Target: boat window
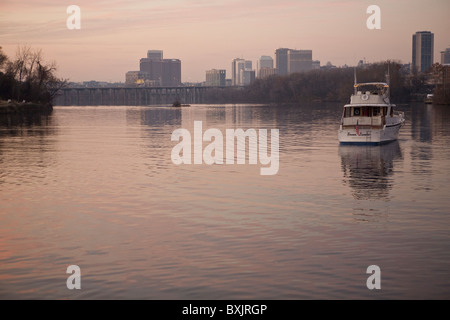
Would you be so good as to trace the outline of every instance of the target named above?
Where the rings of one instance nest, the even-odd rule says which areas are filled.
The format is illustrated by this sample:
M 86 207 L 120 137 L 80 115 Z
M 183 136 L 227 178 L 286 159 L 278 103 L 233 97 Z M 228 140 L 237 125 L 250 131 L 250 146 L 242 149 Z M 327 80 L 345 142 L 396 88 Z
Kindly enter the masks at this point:
M 373 110 L 373 116 L 379 116 L 380 114 L 380 107 L 374 107 Z
M 357 107 L 358 108 L 354 108 L 354 116 L 360 116 L 361 112 L 361 108 Z
M 345 108 L 345 113 L 344 117 L 351 117 L 351 108 Z
M 362 115 L 366 117 L 368 117 L 370 115 L 369 110 L 371 108 L 367 107 L 363 107 L 362 110 Z

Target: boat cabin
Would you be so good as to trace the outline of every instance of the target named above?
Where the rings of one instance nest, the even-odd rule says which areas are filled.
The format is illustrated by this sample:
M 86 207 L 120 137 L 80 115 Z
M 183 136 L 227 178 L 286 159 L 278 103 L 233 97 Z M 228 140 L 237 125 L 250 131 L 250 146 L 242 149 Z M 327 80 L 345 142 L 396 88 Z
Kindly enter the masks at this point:
M 350 104 L 345 105 L 342 118 L 342 126 L 345 127 L 356 127 L 355 126 L 371 128 L 378 128 L 383 127 L 386 123 L 386 117 L 392 117 L 394 114 L 393 105 L 390 104 L 389 97 L 389 85 L 385 83 L 363 83 L 359 84 L 355 84 L 354 87 L 355 91 L 351 98 Z
M 344 116 L 345 118 L 350 117 L 371 117 L 386 116 L 388 113 L 388 107 L 386 106 L 381 107 L 379 106 L 358 106 L 346 105 L 344 109 Z M 393 110 L 391 107 L 391 111 L 393 112 Z
M 385 83 L 380 83 L 374 82 L 372 83 L 362 83 L 354 85 L 354 93 L 351 97 L 351 104 L 369 104 L 373 103 L 378 104 L 390 104 L 389 97 L 389 85 Z

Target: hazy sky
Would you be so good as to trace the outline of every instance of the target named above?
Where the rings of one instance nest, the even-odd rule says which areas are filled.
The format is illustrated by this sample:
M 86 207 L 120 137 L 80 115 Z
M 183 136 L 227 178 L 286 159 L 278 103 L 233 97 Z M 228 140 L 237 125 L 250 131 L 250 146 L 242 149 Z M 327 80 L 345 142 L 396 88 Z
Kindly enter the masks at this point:
M 450 0 L 236 0 L 110 0 L 106 1 L 80 0 L 0 0 L 0 46 L 12 58 L 18 46 L 23 44 L 42 49 L 47 60 L 56 60 L 59 67 L 59 75 L 74 81 L 96 80 L 103 81 L 125 81 L 125 72 L 139 69 L 139 59 L 146 56 L 147 49 L 164 49 L 164 57 L 182 59 L 182 81 L 204 81 L 206 69 L 227 69 L 227 78 L 231 77 L 230 72 L 232 59 L 239 56 L 252 61 L 255 69 L 257 59 L 262 55 L 274 56 L 275 48 L 313 49 L 313 58 L 324 64 L 329 61 L 336 65 L 354 65 L 363 58 L 370 62 L 396 58 L 406 63 L 411 61 L 411 40 L 413 32 L 425 30 L 435 33 L 435 61 L 441 61 L 439 52 L 450 46 Z M 71 3 L 81 7 L 81 30 L 69 30 L 66 26 L 67 15 L 66 10 Z M 381 9 L 381 30 L 370 30 L 366 28 L 367 6 L 377 4 Z

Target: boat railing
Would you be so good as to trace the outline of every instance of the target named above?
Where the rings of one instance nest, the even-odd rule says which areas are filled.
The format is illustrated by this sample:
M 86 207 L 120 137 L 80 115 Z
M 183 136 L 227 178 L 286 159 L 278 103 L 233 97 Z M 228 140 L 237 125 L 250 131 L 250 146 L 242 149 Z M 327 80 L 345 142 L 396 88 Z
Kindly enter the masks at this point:
M 343 125 L 346 126 L 354 126 L 358 124 L 359 125 L 371 125 L 372 123 L 371 117 L 348 117 L 343 119 Z
M 385 124 L 385 120 L 384 116 L 374 116 L 372 117 L 351 117 L 343 118 L 343 120 L 341 124 L 344 126 L 357 126 L 355 125 L 364 126 L 382 126 Z

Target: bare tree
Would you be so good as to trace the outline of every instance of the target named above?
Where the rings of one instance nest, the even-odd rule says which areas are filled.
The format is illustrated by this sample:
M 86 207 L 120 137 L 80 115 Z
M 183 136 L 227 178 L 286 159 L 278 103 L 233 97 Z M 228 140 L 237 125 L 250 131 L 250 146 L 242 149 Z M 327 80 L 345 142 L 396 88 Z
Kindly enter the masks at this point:
M 67 80 L 57 78 L 55 74 L 57 70 L 56 63 L 52 61 L 48 63 L 44 60 L 41 50 L 32 50 L 30 47 L 22 46 L 17 49 L 15 60 L 8 63 L 7 72 L 16 80 L 13 86 L 12 96 L 16 97 L 19 102 L 23 97 L 30 101 L 44 103 L 51 102 L 59 90 L 66 85 Z
M 3 66 L 6 65 L 7 61 L 8 61 L 8 57 L 3 53 L 2 47 L 0 47 L 0 71 L 3 70 Z

